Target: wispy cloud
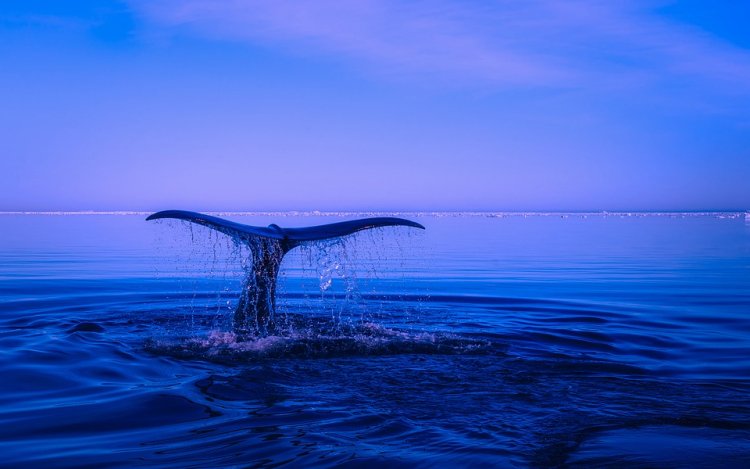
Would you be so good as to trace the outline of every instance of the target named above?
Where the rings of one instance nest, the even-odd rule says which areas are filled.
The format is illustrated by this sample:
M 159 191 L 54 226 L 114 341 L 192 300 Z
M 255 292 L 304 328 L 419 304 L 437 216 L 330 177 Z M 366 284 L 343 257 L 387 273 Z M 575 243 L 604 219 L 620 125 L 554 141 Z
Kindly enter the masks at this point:
M 137 10 L 160 26 L 188 28 L 215 38 L 283 45 L 293 51 L 297 50 L 329 53 L 347 57 L 382 73 L 429 75 L 435 78 L 504 86 L 617 86 L 658 82 L 678 78 L 706 81 L 742 94 L 750 90 L 750 52 L 722 41 L 697 29 L 661 18 L 647 7 L 624 6 L 619 2 L 588 0 L 512 0 L 453 2 L 446 0 L 288 0 L 130 0 Z

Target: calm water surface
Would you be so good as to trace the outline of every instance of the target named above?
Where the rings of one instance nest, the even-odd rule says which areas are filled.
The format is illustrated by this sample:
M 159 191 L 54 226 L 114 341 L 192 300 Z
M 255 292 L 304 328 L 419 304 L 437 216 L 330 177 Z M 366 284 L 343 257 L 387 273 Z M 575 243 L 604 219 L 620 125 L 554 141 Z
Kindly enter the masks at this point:
M 743 214 L 604 216 L 410 217 L 426 226 L 426 232 L 402 227 L 385 228 L 292 251 L 282 264 L 277 313 L 282 327 L 275 335 L 260 338 L 234 333 L 231 322 L 246 253 L 225 236 L 178 221 L 145 222 L 142 215 L 5 215 L 0 215 L 0 449 L 3 467 L 416 467 L 615 468 L 750 467 L 750 224 Z M 232 216 L 233 221 L 257 225 L 306 226 L 342 220 L 330 217 Z

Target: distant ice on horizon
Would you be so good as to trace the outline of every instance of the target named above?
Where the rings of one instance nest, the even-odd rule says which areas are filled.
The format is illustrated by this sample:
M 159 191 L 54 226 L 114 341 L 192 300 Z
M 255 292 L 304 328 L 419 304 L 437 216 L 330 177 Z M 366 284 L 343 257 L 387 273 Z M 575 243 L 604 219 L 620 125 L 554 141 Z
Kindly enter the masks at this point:
M 478 211 L 443 212 L 439 211 L 348 211 L 344 212 L 328 211 L 207 211 L 202 213 L 215 216 L 266 216 L 289 217 L 376 217 L 391 216 L 434 217 L 438 218 L 447 217 L 467 218 L 472 217 L 492 217 L 496 218 L 513 217 L 559 217 L 564 218 L 573 217 L 577 218 L 596 217 L 669 217 L 674 218 L 697 217 L 708 217 L 734 219 L 743 217 L 750 222 L 750 210 L 742 212 L 707 211 L 687 212 L 641 212 L 637 211 L 623 212 L 608 211 L 590 212 L 551 212 L 537 211 L 533 212 L 513 211 L 484 212 Z M 139 215 L 146 216 L 154 213 L 150 211 L 7 211 L 0 213 L 0 215 L 49 215 L 53 216 L 72 215 Z

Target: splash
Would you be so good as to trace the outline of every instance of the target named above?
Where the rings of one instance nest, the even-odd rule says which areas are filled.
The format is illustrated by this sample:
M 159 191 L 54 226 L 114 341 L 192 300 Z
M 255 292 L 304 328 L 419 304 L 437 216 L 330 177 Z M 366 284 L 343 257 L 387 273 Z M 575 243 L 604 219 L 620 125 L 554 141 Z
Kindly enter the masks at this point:
M 508 344 L 488 339 L 471 339 L 447 333 L 407 331 L 387 328 L 377 324 L 363 323 L 348 334 L 338 334 L 329 330 L 311 328 L 295 330 L 285 334 L 265 336 L 247 335 L 229 331 L 213 330 L 202 336 L 153 339 L 147 340 L 145 348 L 153 353 L 184 359 L 202 359 L 224 364 L 238 364 L 256 362 L 260 360 L 286 358 L 299 359 L 322 358 L 342 358 L 364 356 L 386 356 L 408 354 L 441 355 L 491 355 L 507 357 Z
M 451 343 L 449 337 L 424 331 L 403 330 L 404 323 L 419 324 L 413 301 L 404 302 L 401 293 L 416 287 L 403 271 L 404 264 L 421 252 L 410 241 L 415 234 L 408 230 L 395 233 L 372 230 L 352 236 L 302 242 L 287 256 L 273 250 L 278 246 L 263 239 L 252 243 L 240 236 L 227 236 L 184 221 L 189 229 L 188 263 L 181 267 L 189 272 L 191 287 L 197 290 L 190 307 L 163 313 L 172 317 L 170 327 L 148 341 L 147 349 L 169 355 L 236 360 L 256 359 L 260 357 L 293 357 L 397 353 L 409 350 L 426 350 L 430 352 L 468 353 L 476 344 L 464 349 L 465 344 Z M 272 328 L 256 322 L 245 328 L 236 327 L 237 311 L 246 311 L 245 305 L 257 304 L 264 288 L 273 295 L 262 299 L 274 313 Z M 271 273 L 258 271 L 259 259 L 273 257 L 277 270 Z M 264 280 L 278 276 L 277 285 L 263 285 Z M 201 256 L 204 264 L 200 269 Z

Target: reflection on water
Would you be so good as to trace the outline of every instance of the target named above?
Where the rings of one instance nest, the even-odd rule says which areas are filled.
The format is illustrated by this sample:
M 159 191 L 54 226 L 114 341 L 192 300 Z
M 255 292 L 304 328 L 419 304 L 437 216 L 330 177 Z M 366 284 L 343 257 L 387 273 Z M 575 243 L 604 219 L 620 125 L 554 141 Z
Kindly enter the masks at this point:
M 743 214 L 640 216 L 562 216 L 418 217 L 427 231 L 384 229 L 292 252 L 283 262 L 278 297 L 279 330 L 263 339 L 232 330 L 231 317 L 242 278 L 242 254 L 226 236 L 178 222 L 145 223 L 142 216 L 0 216 L 0 303 L 0 345 L 4 386 L 0 394 L 0 444 L 7 467 L 100 467 L 105 466 L 228 467 L 416 467 L 750 467 L 750 406 L 746 405 L 750 382 L 750 236 Z M 336 217 L 237 217 L 233 219 L 245 224 L 297 226 L 334 222 Z

